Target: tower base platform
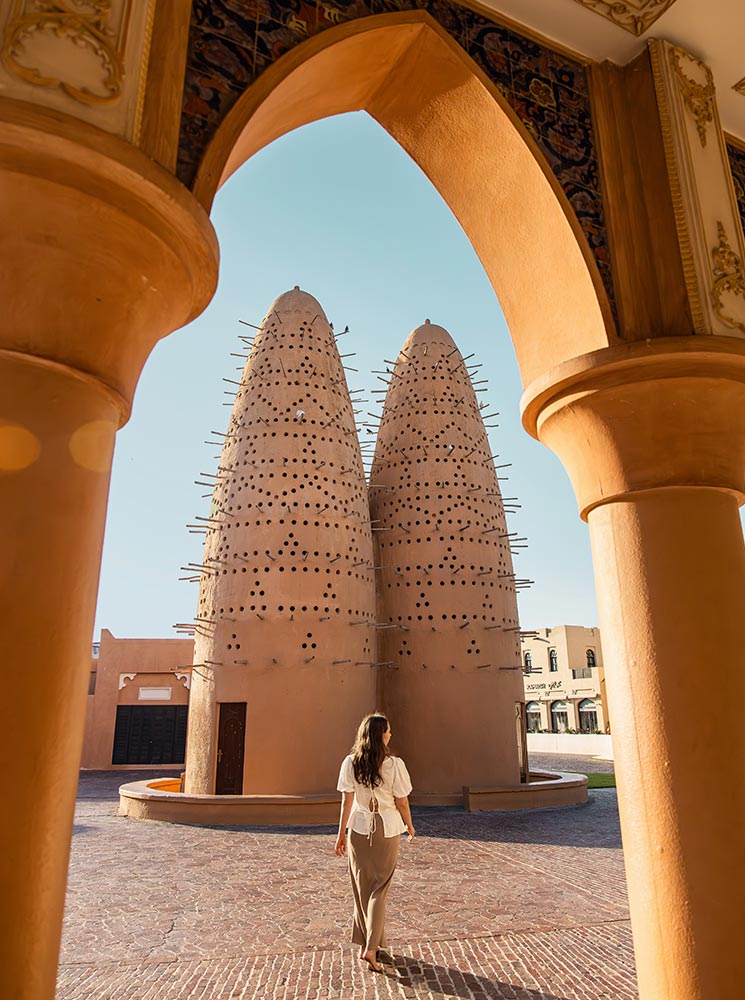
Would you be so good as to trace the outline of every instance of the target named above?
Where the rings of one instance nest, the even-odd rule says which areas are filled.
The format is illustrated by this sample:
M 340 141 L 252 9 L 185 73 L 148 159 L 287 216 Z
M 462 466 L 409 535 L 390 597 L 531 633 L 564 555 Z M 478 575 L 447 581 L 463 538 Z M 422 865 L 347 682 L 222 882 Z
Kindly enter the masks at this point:
M 160 779 L 131 782 L 119 788 L 119 814 L 134 819 L 203 825 L 238 826 L 300 826 L 333 825 L 339 820 L 339 793 L 292 796 L 270 795 L 188 795 L 181 793 L 179 779 L 165 777 Z M 412 805 L 461 805 L 467 811 L 495 811 L 577 805 L 587 802 L 587 778 L 583 775 L 560 772 L 533 772 L 527 784 L 489 788 L 464 786 L 462 796 L 412 796 Z

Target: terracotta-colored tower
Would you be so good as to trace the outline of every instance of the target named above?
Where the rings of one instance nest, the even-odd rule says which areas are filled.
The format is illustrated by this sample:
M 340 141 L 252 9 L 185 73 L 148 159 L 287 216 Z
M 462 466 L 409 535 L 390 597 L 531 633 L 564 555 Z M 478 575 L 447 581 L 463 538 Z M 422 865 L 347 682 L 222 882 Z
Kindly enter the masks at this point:
M 463 786 L 493 787 L 520 783 L 515 707 L 523 698 L 516 599 L 509 540 L 499 486 L 477 397 L 462 356 L 447 331 L 428 322 L 411 332 L 395 363 L 384 406 L 370 480 L 370 503 L 378 569 L 378 601 L 380 678 L 379 697 L 391 719 L 396 749 L 407 761 L 420 802 L 461 802 Z
M 367 497 L 353 410 L 333 332 L 317 299 L 297 288 L 280 296 L 272 305 L 257 334 L 242 375 L 218 469 L 206 537 L 198 606 L 186 767 L 187 793 L 310 794 L 333 790 L 339 766 L 361 716 L 375 707 L 375 591 Z

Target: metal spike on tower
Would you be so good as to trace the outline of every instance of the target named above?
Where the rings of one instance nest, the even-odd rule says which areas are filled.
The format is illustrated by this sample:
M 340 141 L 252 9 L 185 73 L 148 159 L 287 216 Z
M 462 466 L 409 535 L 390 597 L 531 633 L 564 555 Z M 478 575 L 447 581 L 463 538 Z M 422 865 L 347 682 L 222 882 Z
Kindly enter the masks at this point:
M 463 788 L 520 784 L 516 706 L 524 700 L 520 663 L 519 628 L 510 545 L 497 475 L 475 390 L 460 352 L 447 330 L 428 322 L 411 332 L 395 362 L 386 395 L 371 474 L 369 496 L 378 571 L 378 621 L 387 627 L 378 632 L 379 678 L 379 700 L 390 717 L 397 752 L 407 761 L 415 786 L 416 801 L 436 803 L 461 802 Z
M 367 495 L 353 411 L 333 331 L 317 299 L 297 288 L 276 299 L 258 330 L 236 390 L 230 423 L 224 439 L 208 517 L 201 520 L 206 530 L 197 613 L 186 766 L 186 792 L 200 794 L 223 793 L 302 795 L 331 791 L 359 719 L 375 707 L 375 590 Z

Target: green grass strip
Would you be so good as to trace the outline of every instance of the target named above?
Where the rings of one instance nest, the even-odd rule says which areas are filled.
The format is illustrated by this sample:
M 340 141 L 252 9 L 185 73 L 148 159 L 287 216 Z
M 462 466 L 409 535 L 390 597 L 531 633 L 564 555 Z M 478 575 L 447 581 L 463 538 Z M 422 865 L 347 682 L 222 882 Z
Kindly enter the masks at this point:
M 612 773 L 591 773 L 587 775 L 589 789 L 598 788 L 616 787 L 615 775 Z

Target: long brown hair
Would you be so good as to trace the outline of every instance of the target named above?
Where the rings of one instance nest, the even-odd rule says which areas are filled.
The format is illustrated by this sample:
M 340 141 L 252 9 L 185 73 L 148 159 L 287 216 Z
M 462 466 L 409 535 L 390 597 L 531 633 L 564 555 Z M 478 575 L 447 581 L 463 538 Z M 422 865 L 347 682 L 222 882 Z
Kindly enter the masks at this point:
M 380 769 L 384 760 L 390 755 L 382 738 L 389 728 L 388 718 L 378 712 L 367 716 L 360 723 L 352 750 L 354 776 L 357 782 L 371 788 L 378 786 L 381 782 Z

